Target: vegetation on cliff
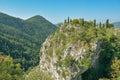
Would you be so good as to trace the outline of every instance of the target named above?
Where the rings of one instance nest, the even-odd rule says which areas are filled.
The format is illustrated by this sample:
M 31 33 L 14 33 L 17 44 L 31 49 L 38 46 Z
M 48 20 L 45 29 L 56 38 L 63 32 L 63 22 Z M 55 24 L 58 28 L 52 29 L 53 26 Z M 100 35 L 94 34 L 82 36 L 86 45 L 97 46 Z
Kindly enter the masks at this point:
M 61 23 L 60 26 L 56 32 L 55 33 L 55 34 L 48 37 L 43 45 L 44 46 L 41 50 L 41 51 L 40 55 L 42 60 L 41 61 L 40 65 L 44 67 L 43 71 L 47 71 L 46 70 L 50 71 L 52 68 L 50 69 L 51 65 L 55 68 L 62 68 L 60 69 L 56 69 L 57 73 L 65 79 L 67 79 L 67 76 L 71 75 L 75 76 L 73 78 L 78 75 L 78 76 L 82 76 L 82 80 L 92 80 L 105 79 L 105 78 L 114 80 L 115 79 L 119 78 L 119 74 L 120 68 L 119 70 L 120 52 L 120 32 L 119 30 L 115 30 L 113 24 L 110 24 L 108 18 L 105 23 L 106 24 L 102 24 L 101 21 L 98 25 L 96 22 L 96 20 L 90 21 L 86 21 L 83 19 L 72 19 L 74 20 L 67 18 L 62 25 Z M 97 53 L 99 53 L 98 57 L 99 58 L 94 60 L 96 60 L 94 66 L 92 64 L 92 60 L 95 54 L 95 50 L 96 46 L 94 44 L 100 41 L 101 41 L 102 41 L 100 48 Z M 75 67 L 77 67 L 78 71 L 82 67 L 85 71 L 84 73 L 84 70 L 82 74 L 71 73 L 73 72 L 69 69 L 75 68 L 76 69 Z M 81 56 L 76 54 L 80 54 L 78 53 L 82 54 Z M 51 74 L 49 74 L 53 76 L 55 75 Z M 30 75 L 34 74 L 36 73 L 33 73 Z M 61 80 L 63 78 L 59 79 Z M 72 66 L 75 65 L 74 67 Z

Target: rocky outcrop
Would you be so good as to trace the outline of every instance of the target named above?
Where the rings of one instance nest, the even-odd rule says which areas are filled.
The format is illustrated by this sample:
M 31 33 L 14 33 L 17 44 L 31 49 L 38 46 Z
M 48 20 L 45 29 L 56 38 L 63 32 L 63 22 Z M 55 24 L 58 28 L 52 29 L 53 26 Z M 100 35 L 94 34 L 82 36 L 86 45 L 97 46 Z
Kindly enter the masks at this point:
M 97 67 L 97 61 L 99 57 L 100 49 L 100 45 L 101 45 L 103 41 L 102 40 L 98 42 L 93 44 L 94 52 L 95 53 L 90 56 L 89 57 L 87 53 L 86 55 L 86 49 L 85 49 L 81 47 L 76 45 L 72 45 L 72 44 L 68 46 L 65 50 L 64 52 L 63 50 L 64 54 L 63 53 L 62 57 L 64 61 L 67 57 L 71 56 L 73 57 L 72 59 L 74 60 L 71 60 L 71 66 L 70 64 L 67 68 L 61 65 L 62 66 L 57 66 L 53 64 L 57 63 L 58 59 L 56 56 L 51 57 L 49 61 L 47 60 L 48 56 L 46 53 L 47 49 L 49 48 L 51 43 L 49 42 L 50 38 L 48 38 L 43 44 L 42 49 L 41 47 L 41 52 L 42 54 L 40 60 L 41 58 L 40 62 L 40 66 L 43 71 L 46 72 L 46 71 L 51 73 L 53 75 L 51 76 L 55 78 L 55 80 L 72 80 L 70 79 L 78 80 L 82 80 L 81 78 L 81 74 L 85 72 L 90 66 L 95 67 Z M 85 59 L 89 59 L 90 63 L 88 63 L 87 69 L 86 66 L 83 64 L 86 64 L 81 61 L 82 60 Z M 65 73 L 68 73 L 68 75 L 63 76 L 62 74 L 64 70 Z M 78 48 L 80 49 L 77 49 Z
M 93 67 L 97 67 L 97 61 L 99 57 L 100 49 L 100 45 L 102 44 L 103 40 L 97 41 L 93 41 L 88 43 L 82 42 L 83 41 L 78 41 L 75 43 L 67 42 L 65 43 L 66 47 L 61 51 L 57 52 L 56 50 L 58 49 L 59 50 L 62 46 L 63 48 L 62 40 L 63 42 L 63 40 L 59 38 L 60 42 L 55 44 L 54 40 L 55 36 L 59 33 L 58 32 L 53 36 L 48 37 L 44 43 L 43 44 L 41 50 L 40 65 L 39 65 L 41 70 L 45 71 L 43 72 L 47 72 L 51 73 L 52 77 L 56 80 L 82 80 L 81 78 L 81 74 L 85 72 L 88 68 L 92 66 Z M 61 52 L 60 56 L 59 54 L 58 56 L 59 52 Z M 49 50 L 50 48 L 52 51 L 52 52 Z M 86 49 L 86 44 L 87 44 L 87 48 Z M 60 28 L 60 32 L 62 32 L 61 30 Z M 64 33 L 65 35 L 67 34 L 65 33 Z M 57 45 L 56 46 L 56 47 L 53 46 Z M 66 38 L 68 37 L 67 35 Z M 56 45 L 53 45 L 54 44 Z
M 97 80 L 107 78 L 109 78 L 109 73 L 111 68 L 110 68 L 112 57 L 116 52 L 113 51 L 118 50 L 119 53 L 118 45 L 115 45 L 118 44 L 120 43 L 113 44 L 115 43 L 113 42 L 119 41 L 119 37 L 117 41 L 117 38 L 116 39 L 115 35 L 117 36 L 118 34 L 119 33 L 114 34 L 112 29 L 104 29 L 106 28 L 91 26 L 94 25 L 90 22 L 85 21 L 84 25 L 82 25 L 78 23 L 71 24 L 65 23 L 59 27 L 59 28 L 54 35 L 49 36 L 43 44 L 40 51 L 40 61 L 39 65 L 36 70 L 37 71 L 39 70 L 52 77 L 51 79 L 58 80 Z M 46 80 L 44 79 L 39 79 L 42 80 Z

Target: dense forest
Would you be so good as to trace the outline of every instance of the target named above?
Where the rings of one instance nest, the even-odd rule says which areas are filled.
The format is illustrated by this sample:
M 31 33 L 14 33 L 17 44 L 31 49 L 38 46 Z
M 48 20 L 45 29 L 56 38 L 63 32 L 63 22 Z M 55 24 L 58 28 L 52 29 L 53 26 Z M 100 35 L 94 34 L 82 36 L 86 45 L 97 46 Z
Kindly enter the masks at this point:
M 37 65 L 38 65 L 39 61 L 39 51 L 42 43 L 43 43 L 47 36 L 54 33 L 57 27 L 50 22 L 46 20 L 46 19 L 41 16 L 37 16 L 39 15 L 30 18 L 26 20 L 23 20 L 19 18 L 13 17 L 3 13 L 0 13 L 0 54 L 3 58 L 4 56 L 6 61 L 6 57 L 15 65 L 19 64 L 23 70 L 23 71 L 27 71 L 28 69 L 33 67 Z

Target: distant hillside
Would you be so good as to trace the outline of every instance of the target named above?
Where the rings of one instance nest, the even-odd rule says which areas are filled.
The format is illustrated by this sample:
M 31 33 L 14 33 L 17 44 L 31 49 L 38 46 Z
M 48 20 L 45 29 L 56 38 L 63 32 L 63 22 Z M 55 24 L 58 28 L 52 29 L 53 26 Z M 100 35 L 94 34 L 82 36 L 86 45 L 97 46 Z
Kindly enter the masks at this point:
M 0 13 L 0 51 L 1 55 L 7 55 L 11 56 L 14 60 L 14 63 L 19 63 L 21 64 L 23 69 L 26 70 L 31 67 L 36 66 L 39 62 L 39 50 L 41 46 L 41 45 L 48 35 L 53 34 L 57 27 L 47 20 L 41 16 L 35 16 L 26 20 L 21 20 L 23 19 L 13 17 L 3 13 Z
M 113 23 L 115 27 L 116 28 L 120 28 L 120 22 L 117 22 Z
M 32 17 L 26 20 L 27 23 L 31 23 L 32 25 L 34 25 L 32 26 L 33 27 L 33 26 L 37 28 L 35 28 L 36 30 L 33 30 L 35 32 L 34 35 L 36 35 L 36 38 L 39 38 L 39 40 L 42 40 L 42 43 L 45 39 L 51 32 L 54 32 L 55 29 L 56 29 L 56 26 L 52 24 L 53 24 L 41 16 L 38 15 L 37 16 Z M 44 37 L 45 37 L 45 38 Z M 41 41 L 40 42 L 41 42 Z

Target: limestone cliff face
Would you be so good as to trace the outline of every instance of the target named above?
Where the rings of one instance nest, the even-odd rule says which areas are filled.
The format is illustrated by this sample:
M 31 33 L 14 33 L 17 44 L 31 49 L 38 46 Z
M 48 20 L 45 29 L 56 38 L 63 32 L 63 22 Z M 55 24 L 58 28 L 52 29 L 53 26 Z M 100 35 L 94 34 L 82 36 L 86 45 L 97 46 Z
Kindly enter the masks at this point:
M 52 77 L 56 80 L 82 80 L 81 78 L 81 74 L 85 72 L 89 67 L 97 67 L 97 62 L 99 57 L 101 45 L 103 41 L 101 38 L 101 40 L 95 39 L 96 37 L 96 33 L 93 28 L 93 30 L 88 28 L 89 29 L 86 29 L 82 27 L 78 26 L 70 25 L 65 26 L 63 25 L 58 29 L 54 35 L 49 36 L 43 44 L 41 49 L 40 56 L 40 62 L 39 66 L 42 71 L 48 73 L 50 73 Z
M 112 28 L 105 28 L 104 26 L 98 25 L 95 26 L 95 23 L 82 20 L 75 19 L 69 23 L 65 23 L 59 27 L 55 34 L 51 35 L 46 39 L 41 48 L 40 53 L 40 61 L 39 65 L 35 68 L 26 76 L 26 80 L 104 80 L 108 79 L 112 80 L 116 80 L 115 76 L 120 77 L 116 73 L 120 68 L 117 66 L 119 64 L 112 61 L 114 61 L 113 59 L 117 57 L 118 58 L 120 59 L 120 34 L 119 30 L 116 30 Z M 118 69 L 112 70 L 114 69 L 110 66 L 115 64 L 116 64 L 118 64 L 116 65 Z M 120 60 L 116 61 L 119 62 Z M 114 74 L 114 78 L 113 76 Z

